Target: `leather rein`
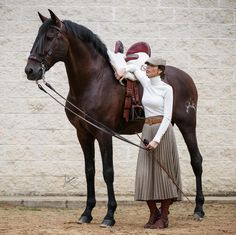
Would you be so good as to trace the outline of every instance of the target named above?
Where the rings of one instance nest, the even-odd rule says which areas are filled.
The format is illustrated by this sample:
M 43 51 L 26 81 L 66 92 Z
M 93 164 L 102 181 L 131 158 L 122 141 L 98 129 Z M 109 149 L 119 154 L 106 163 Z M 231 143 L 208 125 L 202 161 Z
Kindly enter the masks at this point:
M 80 119 L 84 121 L 89 124 L 105 133 L 121 140 L 137 147 L 147 151 L 147 149 L 146 148 L 135 143 L 131 141 L 126 138 L 122 137 L 122 136 L 100 122 L 96 120 L 79 108 L 67 99 L 64 97 L 52 87 L 49 83 L 45 81 L 45 65 L 42 63 L 41 62 L 42 68 L 42 74 L 43 84 L 47 86 L 50 89 L 56 94 L 71 105 L 73 107 L 83 114 L 83 116 L 72 110 L 61 102 L 54 96 L 45 90 L 45 89 L 37 80 L 36 83 L 37 84 L 39 89 L 43 91 L 47 94 L 58 103 L 70 112 L 76 116 Z M 142 141 L 145 147 L 147 144 L 146 139 Z

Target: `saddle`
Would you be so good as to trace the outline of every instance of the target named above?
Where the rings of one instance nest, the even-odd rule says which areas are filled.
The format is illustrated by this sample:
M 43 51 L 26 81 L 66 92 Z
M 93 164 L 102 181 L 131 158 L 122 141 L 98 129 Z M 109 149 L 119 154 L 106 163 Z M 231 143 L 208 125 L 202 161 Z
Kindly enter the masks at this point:
M 127 50 L 126 55 L 126 59 L 125 57 L 126 62 L 127 62 L 133 59 L 137 59 L 138 57 L 138 53 L 142 52 L 147 54 L 150 58 L 151 54 L 151 49 L 148 43 L 144 42 L 138 42 L 134 44 Z M 115 44 L 114 54 L 119 52 L 123 54 L 124 52 L 124 47 L 122 42 L 121 41 L 117 41 Z
M 139 86 L 138 81 L 134 81 L 127 78 L 126 83 L 126 87 L 125 102 L 123 114 L 123 118 L 127 121 L 126 122 L 130 121 L 134 121 L 138 119 L 143 119 L 144 117 L 144 110 L 142 104 L 141 104 L 139 95 L 138 86 Z M 127 50 L 125 59 L 127 63 L 128 62 L 132 60 L 135 60 L 139 58 L 139 54 L 137 54 L 141 52 L 146 53 L 150 58 L 151 54 L 151 50 L 149 45 L 145 42 L 138 42 L 134 44 Z M 122 53 L 124 52 L 124 47 L 122 42 L 121 41 L 117 41 L 115 45 L 115 49 L 114 52 L 117 53 L 119 52 Z

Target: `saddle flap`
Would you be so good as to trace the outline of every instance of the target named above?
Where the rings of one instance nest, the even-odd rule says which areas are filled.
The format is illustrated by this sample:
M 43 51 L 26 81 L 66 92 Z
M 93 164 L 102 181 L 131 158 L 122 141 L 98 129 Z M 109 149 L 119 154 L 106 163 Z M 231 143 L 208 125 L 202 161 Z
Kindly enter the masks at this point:
M 140 101 L 138 86 L 138 83 L 134 81 L 127 80 L 126 92 L 125 99 L 125 103 L 124 107 L 123 116 L 125 118 L 126 122 L 130 121 L 134 121 L 138 119 L 143 119 L 144 117 L 144 112 L 143 107 Z

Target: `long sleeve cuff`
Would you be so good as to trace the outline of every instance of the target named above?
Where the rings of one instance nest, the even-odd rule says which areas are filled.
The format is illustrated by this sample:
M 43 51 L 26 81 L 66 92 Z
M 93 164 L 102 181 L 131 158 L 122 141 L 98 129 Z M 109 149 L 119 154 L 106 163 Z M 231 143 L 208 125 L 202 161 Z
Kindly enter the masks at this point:
M 164 135 L 168 128 L 171 122 L 171 120 L 167 119 L 169 118 L 164 117 L 159 128 L 157 133 L 153 139 L 153 141 L 160 143 L 162 136 Z

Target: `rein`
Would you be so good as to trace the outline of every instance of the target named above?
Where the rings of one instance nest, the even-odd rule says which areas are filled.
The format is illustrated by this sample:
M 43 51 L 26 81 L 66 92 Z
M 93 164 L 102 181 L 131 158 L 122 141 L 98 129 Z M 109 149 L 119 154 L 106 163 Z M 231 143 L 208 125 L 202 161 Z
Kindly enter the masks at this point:
M 105 133 L 115 137 L 125 142 L 130 144 L 147 151 L 147 149 L 146 148 L 136 144 L 128 139 L 123 137 L 108 127 L 101 123 L 96 120 L 72 103 L 69 101 L 53 88 L 49 83 L 45 81 L 45 67 L 43 63 L 42 66 L 42 75 L 43 83 L 50 89 L 60 97 L 67 102 L 76 109 L 84 115 L 84 116 L 81 115 L 75 112 L 62 103 L 56 98 L 45 90 L 42 85 L 37 82 L 39 81 L 36 81 L 36 85 L 37 84 L 39 89 L 43 91 L 47 94 L 58 103 L 70 112 L 87 123 L 100 130 Z

